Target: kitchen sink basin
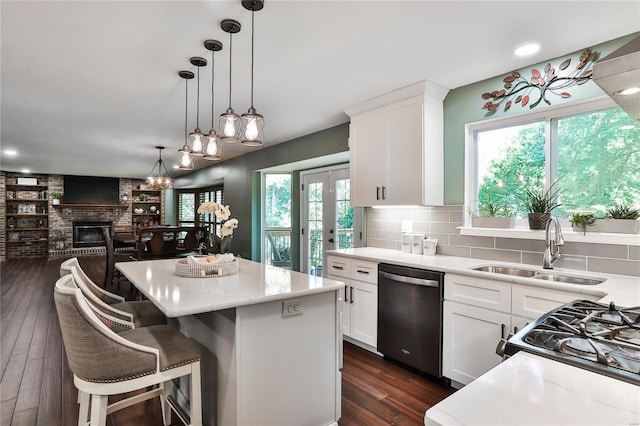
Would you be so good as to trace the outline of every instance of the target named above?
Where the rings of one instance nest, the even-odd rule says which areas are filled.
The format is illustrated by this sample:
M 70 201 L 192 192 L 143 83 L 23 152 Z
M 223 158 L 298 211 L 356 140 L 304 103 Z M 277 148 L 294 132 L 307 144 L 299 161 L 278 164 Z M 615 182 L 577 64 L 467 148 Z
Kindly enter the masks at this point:
M 595 285 L 599 284 L 604 281 L 600 279 L 593 279 L 571 276 L 551 274 L 538 273 L 533 278 L 540 279 L 551 281 L 582 285 Z
M 581 285 L 596 285 L 602 283 L 604 280 L 596 278 L 587 278 L 544 272 L 523 268 L 503 266 L 501 265 L 489 265 L 473 268 L 473 270 L 487 272 L 502 274 L 521 277 L 531 278 L 557 282 Z
M 474 270 L 495 273 L 518 276 L 525 277 L 533 277 L 537 272 L 533 270 L 524 269 L 512 267 L 499 266 L 493 265 L 474 268 Z

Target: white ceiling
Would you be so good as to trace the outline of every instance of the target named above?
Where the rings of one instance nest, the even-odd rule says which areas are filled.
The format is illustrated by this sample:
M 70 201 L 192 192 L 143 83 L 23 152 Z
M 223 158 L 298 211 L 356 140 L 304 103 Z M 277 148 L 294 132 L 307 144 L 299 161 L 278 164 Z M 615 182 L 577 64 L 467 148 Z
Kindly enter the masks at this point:
M 228 104 L 228 34 L 219 29 L 221 19 L 232 18 L 242 22 L 242 31 L 233 37 L 233 108 L 240 114 L 249 108 L 251 14 L 236 1 L 40 1 L 1 1 L 1 170 L 14 171 L 29 167 L 31 172 L 145 178 L 159 157 L 155 145 L 167 146 L 163 158 L 173 166 L 178 148 L 184 144 L 184 81 L 176 75 L 180 69 L 195 70 L 188 60 L 192 56 L 212 57 L 201 43 L 208 38 L 220 39 L 225 48 L 216 55 L 215 120 Z M 343 109 L 365 100 L 426 79 L 452 89 L 559 56 L 640 30 L 640 1 L 630 1 L 288 1 L 266 0 L 264 9 L 255 14 L 255 108 L 265 116 L 265 147 L 347 122 Z M 200 128 L 205 132 L 211 127 L 210 66 L 201 70 Z M 543 49 L 533 57 L 515 58 L 512 53 L 518 45 L 535 40 Z M 189 131 L 195 127 L 196 80 L 190 80 Z M 224 145 L 226 159 L 254 150 L 245 146 Z M 20 152 L 14 159 L 3 154 L 7 148 Z M 200 159 L 196 169 L 212 164 Z

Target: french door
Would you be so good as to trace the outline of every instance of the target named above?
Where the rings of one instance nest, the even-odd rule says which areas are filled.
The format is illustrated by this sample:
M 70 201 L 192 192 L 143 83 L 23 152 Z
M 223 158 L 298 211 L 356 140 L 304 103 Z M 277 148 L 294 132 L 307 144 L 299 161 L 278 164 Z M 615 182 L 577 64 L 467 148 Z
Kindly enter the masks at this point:
M 339 249 L 358 247 L 363 245 L 363 208 L 353 208 L 350 203 L 350 185 L 348 164 L 306 171 L 301 173 L 301 270 L 312 275 L 322 276 L 326 250 Z

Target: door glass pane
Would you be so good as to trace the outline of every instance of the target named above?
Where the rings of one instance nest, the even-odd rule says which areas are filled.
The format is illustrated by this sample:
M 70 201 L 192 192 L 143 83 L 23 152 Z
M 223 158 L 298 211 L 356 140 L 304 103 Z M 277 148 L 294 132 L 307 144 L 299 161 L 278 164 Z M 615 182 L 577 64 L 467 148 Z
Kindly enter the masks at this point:
M 310 264 L 309 273 L 312 275 L 322 276 L 323 250 L 323 182 L 315 182 L 308 185 L 308 224 L 307 229 L 309 229 L 309 260 Z
M 354 248 L 354 209 L 350 204 L 350 183 L 349 179 L 340 179 L 335 181 L 335 202 L 337 249 Z

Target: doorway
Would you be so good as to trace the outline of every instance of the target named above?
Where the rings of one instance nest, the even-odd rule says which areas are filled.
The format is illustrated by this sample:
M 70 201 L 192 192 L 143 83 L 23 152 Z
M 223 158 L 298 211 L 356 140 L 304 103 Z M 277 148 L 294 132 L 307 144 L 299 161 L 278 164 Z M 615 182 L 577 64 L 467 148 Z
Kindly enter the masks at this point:
M 349 167 L 348 164 L 305 171 L 300 173 L 301 179 L 301 271 L 313 275 L 322 276 L 326 250 L 353 248 L 362 246 L 364 239 L 362 226 L 363 222 L 364 209 L 359 207 L 352 207 L 350 201 L 350 190 Z

